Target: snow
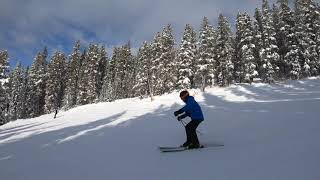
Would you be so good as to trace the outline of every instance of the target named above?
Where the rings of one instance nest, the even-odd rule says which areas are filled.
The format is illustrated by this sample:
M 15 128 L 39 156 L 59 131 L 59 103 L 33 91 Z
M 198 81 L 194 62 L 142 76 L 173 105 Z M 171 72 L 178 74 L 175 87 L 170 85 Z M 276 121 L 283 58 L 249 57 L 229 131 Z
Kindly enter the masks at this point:
M 319 141 L 320 133 L 319 109 L 320 103 L 320 77 L 296 81 L 289 81 L 272 85 L 259 83 L 233 85 L 226 88 L 207 88 L 205 94 L 198 90 L 190 90 L 202 107 L 206 119 L 197 129 L 203 134 L 198 137 L 203 144 L 224 143 L 226 147 L 218 149 L 207 148 L 199 150 L 187 151 L 176 153 L 160 153 L 156 146 L 170 146 L 179 145 L 185 141 L 184 127 L 173 117 L 173 112 L 183 106 L 178 92 L 154 97 L 154 101 L 136 98 L 119 100 L 114 102 L 93 104 L 79 107 L 58 114 L 57 118 L 53 120 L 53 114 L 45 115 L 37 118 L 13 121 L 0 127 L 0 169 L 1 179 L 12 180 L 55 180 L 59 179 L 78 180 L 92 179 L 97 180 L 151 180 L 179 179 L 186 180 L 196 179 L 207 180 L 217 179 L 222 180 L 232 179 L 259 180 L 281 179 L 296 180 L 320 180 L 319 168 L 320 164 L 320 145 Z
M 0 84 L 2 85 L 9 82 L 9 81 L 8 77 L 7 79 L 0 79 Z

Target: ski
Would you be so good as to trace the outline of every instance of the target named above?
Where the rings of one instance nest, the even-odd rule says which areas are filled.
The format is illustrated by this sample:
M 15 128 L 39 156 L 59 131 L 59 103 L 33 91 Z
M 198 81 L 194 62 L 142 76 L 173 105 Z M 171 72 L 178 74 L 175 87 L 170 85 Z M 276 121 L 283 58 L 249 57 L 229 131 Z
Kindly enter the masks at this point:
M 162 152 L 175 152 L 187 150 L 187 148 L 185 147 L 159 147 L 159 150 Z
M 205 148 L 219 147 L 223 147 L 225 145 L 221 144 L 211 144 L 209 145 L 201 145 L 201 147 L 199 148 L 189 149 L 186 147 L 159 147 L 159 150 L 162 152 L 176 152 L 188 150 L 195 150 Z

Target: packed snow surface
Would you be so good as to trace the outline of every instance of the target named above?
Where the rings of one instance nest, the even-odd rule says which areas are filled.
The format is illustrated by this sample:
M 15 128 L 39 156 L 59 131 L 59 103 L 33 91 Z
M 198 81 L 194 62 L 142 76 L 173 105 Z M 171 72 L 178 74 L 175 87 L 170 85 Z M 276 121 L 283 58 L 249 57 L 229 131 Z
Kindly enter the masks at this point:
M 320 180 L 320 140 L 320 78 L 310 78 L 302 81 L 289 81 L 273 85 L 261 84 L 245 84 L 235 85 L 225 88 L 208 88 L 204 94 L 198 90 L 190 90 L 202 107 L 206 119 L 199 127 L 199 138 L 202 144 L 208 145 L 218 143 L 224 143 L 224 148 L 210 148 L 172 153 L 162 153 L 158 150 L 157 146 L 174 146 L 182 144 L 185 140 L 185 134 L 183 126 L 173 116 L 173 112 L 183 106 L 177 92 L 157 97 L 153 100 L 136 98 L 120 100 L 113 102 L 81 106 L 58 114 L 57 118 L 53 120 L 53 114 L 45 115 L 37 118 L 14 121 L 0 127 L 0 179 L 5 180 L 134 180 L 270 180 Z

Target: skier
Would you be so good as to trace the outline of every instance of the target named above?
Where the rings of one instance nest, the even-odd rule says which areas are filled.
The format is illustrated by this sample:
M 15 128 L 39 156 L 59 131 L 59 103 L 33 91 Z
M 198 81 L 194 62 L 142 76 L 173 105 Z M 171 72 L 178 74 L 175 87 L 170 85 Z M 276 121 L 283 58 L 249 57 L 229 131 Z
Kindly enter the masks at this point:
M 199 148 L 201 147 L 197 136 L 196 129 L 199 125 L 204 119 L 203 114 L 201 108 L 197 102 L 195 100 L 193 96 L 190 96 L 188 91 L 184 90 L 185 91 L 180 92 L 180 96 L 181 100 L 185 102 L 186 104 L 184 107 L 179 110 L 174 112 L 174 114 L 177 118 L 178 121 L 180 121 L 184 118 L 188 116 L 192 119 L 191 120 L 185 127 L 187 138 L 186 142 L 182 145 L 181 146 L 181 147 L 185 147 L 189 149 Z

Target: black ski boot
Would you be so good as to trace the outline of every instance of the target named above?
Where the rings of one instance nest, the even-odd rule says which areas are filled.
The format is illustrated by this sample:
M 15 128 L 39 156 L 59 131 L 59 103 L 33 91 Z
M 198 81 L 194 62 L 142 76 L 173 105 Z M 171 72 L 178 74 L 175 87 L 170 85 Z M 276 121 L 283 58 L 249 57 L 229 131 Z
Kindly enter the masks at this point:
M 187 147 L 191 144 L 188 142 L 183 143 L 185 144 L 180 145 L 180 147 L 184 147 L 189 148 Z
M 191 149 L 196 149 L 201 148 L 203 147 L 199 144 L 191 144 L 186 148 Z

